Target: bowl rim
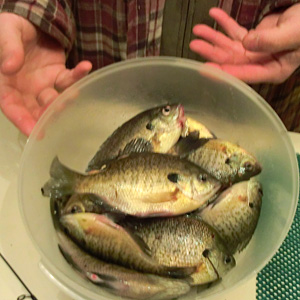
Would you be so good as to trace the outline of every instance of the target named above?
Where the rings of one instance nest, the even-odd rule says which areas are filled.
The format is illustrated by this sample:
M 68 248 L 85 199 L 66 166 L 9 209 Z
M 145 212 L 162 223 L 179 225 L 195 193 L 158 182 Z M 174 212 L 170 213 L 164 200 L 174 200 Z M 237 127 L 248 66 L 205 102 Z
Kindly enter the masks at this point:
M 131 59 L 111 64 L 93 72 L 80 80 L 65 90 L 53 101 L 38 121 L 28 139 L 21 157 L 18 178 L 18 196 L 19 210 L 28 235 L 33 244 L 40 256 L 44 266 L 47 270 L 46 275 L 61 288 L 66 291 L 69 291 L 70 295 L 74 296 L 74 287 L 70 287 L 67 283 L 70 279 L 58 269 L 52 265 L 51 261 L 46 257 L 33 237 L 24 212 L 22 191 L 23 173 L 26 156 L 39 135 L 40 128 L 44 121 L 49 119 L 57 103 L 65 101 L 69 91 L 80 89 L 94 81 L 106 76 L 111 73 L 116 72 L 128 68 L 140 67 L 142 65 L 163 65 L 188 68 L 197 71 L 201 74 L 209 75 L 213 78 L 229 84 L 244 93 L 249 93 L 253 101 L 262 108 L 271 118 L 276 119 L 275 124 L 279 133 L 283 139 L 288 153 L 294 180 L 294 189 L 292 192 L 294 201 L 289 213 L 289 220 L 285 229 L 278 238 L 278 241 L 273 250 L 258 267 L 242 279 L 231 286 L 226 288 L 226 292 L 231 291 L 255 276 L 267 265 L 283 243 L 291 227 L 296 212 L 299 192 L 299 172 L 296 154 L 290 138 L 287 131 L 280 118 L 266 101 L 246 83 L 231 75 L 219 69 L 194 60 L 182 58 L 164 56 L 166 57 L 148 57 Z M 216 291 L 216 292 L 203 298 L 208 300 L 221 294 L 225 291 Z M 63 283 L 54 276 L 53 272 L 64 278 Z M 82 295 L 77 289 L 78 296 Z

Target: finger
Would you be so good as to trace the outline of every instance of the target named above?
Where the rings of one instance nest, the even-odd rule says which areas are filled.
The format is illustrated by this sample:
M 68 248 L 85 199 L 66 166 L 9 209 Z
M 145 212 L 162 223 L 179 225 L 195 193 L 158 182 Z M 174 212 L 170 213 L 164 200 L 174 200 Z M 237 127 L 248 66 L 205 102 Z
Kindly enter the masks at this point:
M 272 62 L 265 65 L 253 64 L 238 65 L 226 64 L 223 65 L 211 63 L 206 63 L 209 65 L 221 69 L 226 72 L 249 84 L 260 83 L 280 83 L 287 79 L 280 74 L 280 66 L 276 63 Z
M 190 44 L 190 49 L 198 54 L 207 60 L 218 63 L 222 64 L 225 63 L 234 63 L 231 61 L 234 56 L 231 52 L 230 50 L 224 51 L 222 48 L 216 47 L 202 40 L 192 40 Z
M 234 63 L 238 64 L 242 63 L 259 62 L 266 61 L 271 56 L 267 53 L 246 51 L 240 41 L 235 41 L 229 38 L 223 34 L 209 27 L 209 26 L 200 24 L 194 27 L 194 34 L 206 40 L 202 41 L 196 40 L 192 41 L 190 45 L 191 50 L 197 53 L 207 59 L 214 62 L 221 63 Z
M 21 102 L 20 96 L 15 93 L 12 93 L 8 92 L 8 93 L 0 95 L 0 105 L 1 109 L 6 117 L 24 134 L 27 136 L 29 136 L 34 127 L 36 123 L 36 121 L 31 114 L 27 109 L 25 106 L 21 105 L 22 100 Z
M 299 23 L 291 22 L 290 23 L 286 23 L 276 27 L 267 29 L 260 29 L 252 30 L 247 34 L 243 40 L 243 44 L 246 49 L 253 51 L 267 51 L 272 53 L 276 53 L 288 50 L 298 49 L 300 46 Z
M 81 61 L 74 69 L 70 70 L 66 69 L 59 73 L 55 83 L 55 87 L 58 91 L 62 91 L 76 82 L 85 76 L 90 72 L 92 68 L 92 64 L 88 61 Z
M 220 32 L 215 30 L 208 26 L 203 24 L 198 24 L 200 25 L 196 25 L 193 29 L 193 32 L 195 35 L 204 39 L 212 44 L 217 45 L 223 48 L 228 48 L 232 47 L 233 43 L 233 41 L 229 38 Z
M 38 95 L 37 100 L 37 101 L 41 107 L 46 106 L 47 106 L 55 100 L 59 94 L 58 91 L 53 88 L 46 88 Z
M 1 19 L 0 42 L 0 60 L 1 72 L 7 75 L 13 74 L 20 70 L 24 62 L 24 50 L 22 41 L 21 36 L 21 31 L 15 22 L 10 22 L 12 21 L 7 20 L 5 13 L 3 17 L 2 13 Z
M 41 108 L 37 101 L 36 97 L 32 94 L 22 94 L 21 97 L 22 97 L 22 101 L 19 105 L 24 107 L 31 115 L 36 121 L 38 120 L 40 115 L 39 112 Z
M 209 14 L 224 30 L 227 34 L 229 36 L 233 39 L 235 40 L 242 41 L 244 37 L 247 33 L 247 29 L 241 26 L 232 18 L 225 12 L 221 9 L 215 7 L 210 9 Z

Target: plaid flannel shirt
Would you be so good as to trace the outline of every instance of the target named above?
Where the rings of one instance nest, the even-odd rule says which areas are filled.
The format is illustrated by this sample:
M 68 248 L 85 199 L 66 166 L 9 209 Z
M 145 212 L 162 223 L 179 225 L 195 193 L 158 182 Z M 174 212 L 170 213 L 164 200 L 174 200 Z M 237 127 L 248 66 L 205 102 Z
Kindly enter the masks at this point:
M 160 51 L 164 6 L 166 0 L 54 0 L 22 0 L 18 1 L 6 0 L 0 0 L 0 12 L 12 12 L 22 16 L 30 21 L 43 31 L 58 41 L 64 48 L 68 55 L 67 66 L 72 67 L 80 61 L 85 59 L 92 62 L 94 70 L 118 61 L 139 57 L 160 55 Z M 287 129 L 300 132 L 300 68 L 285 82 L 279 85 L 265 84 L 251 86 L 266 99 L 275 110 L 284 123 Z M 300 0 L 218 0 L 218 5 L 235 19 L 240 24 L 248 29 L 255 27 L 263 17 L 277 9 L 284 8 L 300 1 Z M 194 0 L 181 0 L 185 1 L 196 1 Z

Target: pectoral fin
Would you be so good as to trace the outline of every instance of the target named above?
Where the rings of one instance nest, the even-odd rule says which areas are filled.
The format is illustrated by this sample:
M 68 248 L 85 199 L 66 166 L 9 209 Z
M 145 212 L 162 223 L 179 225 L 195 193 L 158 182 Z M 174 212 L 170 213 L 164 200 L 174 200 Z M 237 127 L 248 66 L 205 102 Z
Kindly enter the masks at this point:
M 134 229 L 133 231 L 128 223 L 126 227 L 122 226 L 124 225 L 121 226 L 115 222 L 118 222 L 115 215 L 105 214 L 107 215 L 96 215 L 97 222 L 98 221 L 104 223 L 108 226 L 109 226 L 116 230 L 120 231 L 124 235 L 128 235 L 128 237 L 134 241 L 141 250 L 141 251 L 145 253 L 146 255 L 151 256 L 151 251 L 147 244 L 144 241 L 144 240 L 134 233 Z
M 182 157 L 186 156 L 186 155 L 202 146 L 210 140 L 211 139 L 202 138 L 200 139 L 196 137 L 193 135 L 189 135 L 186 137 L 182 138 L 174 145 L 174 149 L 171 151 L 175 151 L 177 155 L 181 156 Z
M 131 140 L 120 153 L 119 157 L 120 156 L 128 155 L 131 153 L 132 153 L 151 152 L 153 149 L 151 142 L 142 138 L 136 138 L 138 139 Z

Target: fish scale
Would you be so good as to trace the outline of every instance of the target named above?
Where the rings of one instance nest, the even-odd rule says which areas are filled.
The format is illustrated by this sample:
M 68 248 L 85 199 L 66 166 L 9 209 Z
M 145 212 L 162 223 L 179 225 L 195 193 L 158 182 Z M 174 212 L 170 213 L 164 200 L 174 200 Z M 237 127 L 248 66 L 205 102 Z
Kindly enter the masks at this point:
M 145 240 L 148 245 L 150 249 L 159 249 L 153 253 L 154 257 L 159 261 L 165 261 L 166 257 L 165 258 L 166 252 L 168 258 L 172 260 L 167 264 L 169 265 L 175 262 L 180 264 L 192 265 L 202 259 L 202 253 L 204 249 L 203 247 L 197 252 L 192 253 L 194 248 L 188 247 L 187 242 L 189 242 L 189 237 L 193 235 L 193 243 L 195 243 L 196 232 L 194 226 L 189 226 L 190 231 L 186 232 L 187 236 L 183 237 L 181 232 L 182 228 L 177 220 L 173 220 L 170 224 L 164 225 L 168 222 L 153 222 L 152 226 L 149 227 L 150 232 L 151 230 L 159 232 L 156 236 L 156 238 L 152 240 L 152 244 L 148 239 Z M 170 248 L 170 244 L 174 244 L 174 237 L 176 237 L 176 242 L 177 242 L 183 245 L 183 247 L 175 248 Z M 202 231 L 202 235 L 206 236 L 207 234 L 206 229 L 203 225 Z M 165 230 L 164 226 L 168 226 L 168 231 Z M 144 232 L 143 237 L 148 233 Z M 191 254 L 196 254 L 196 256 L 190 255 Z M 138 230 L 136 233 L 139 234 Z M 187 253 L 188 250 L 188 255 L 186 255 Z

